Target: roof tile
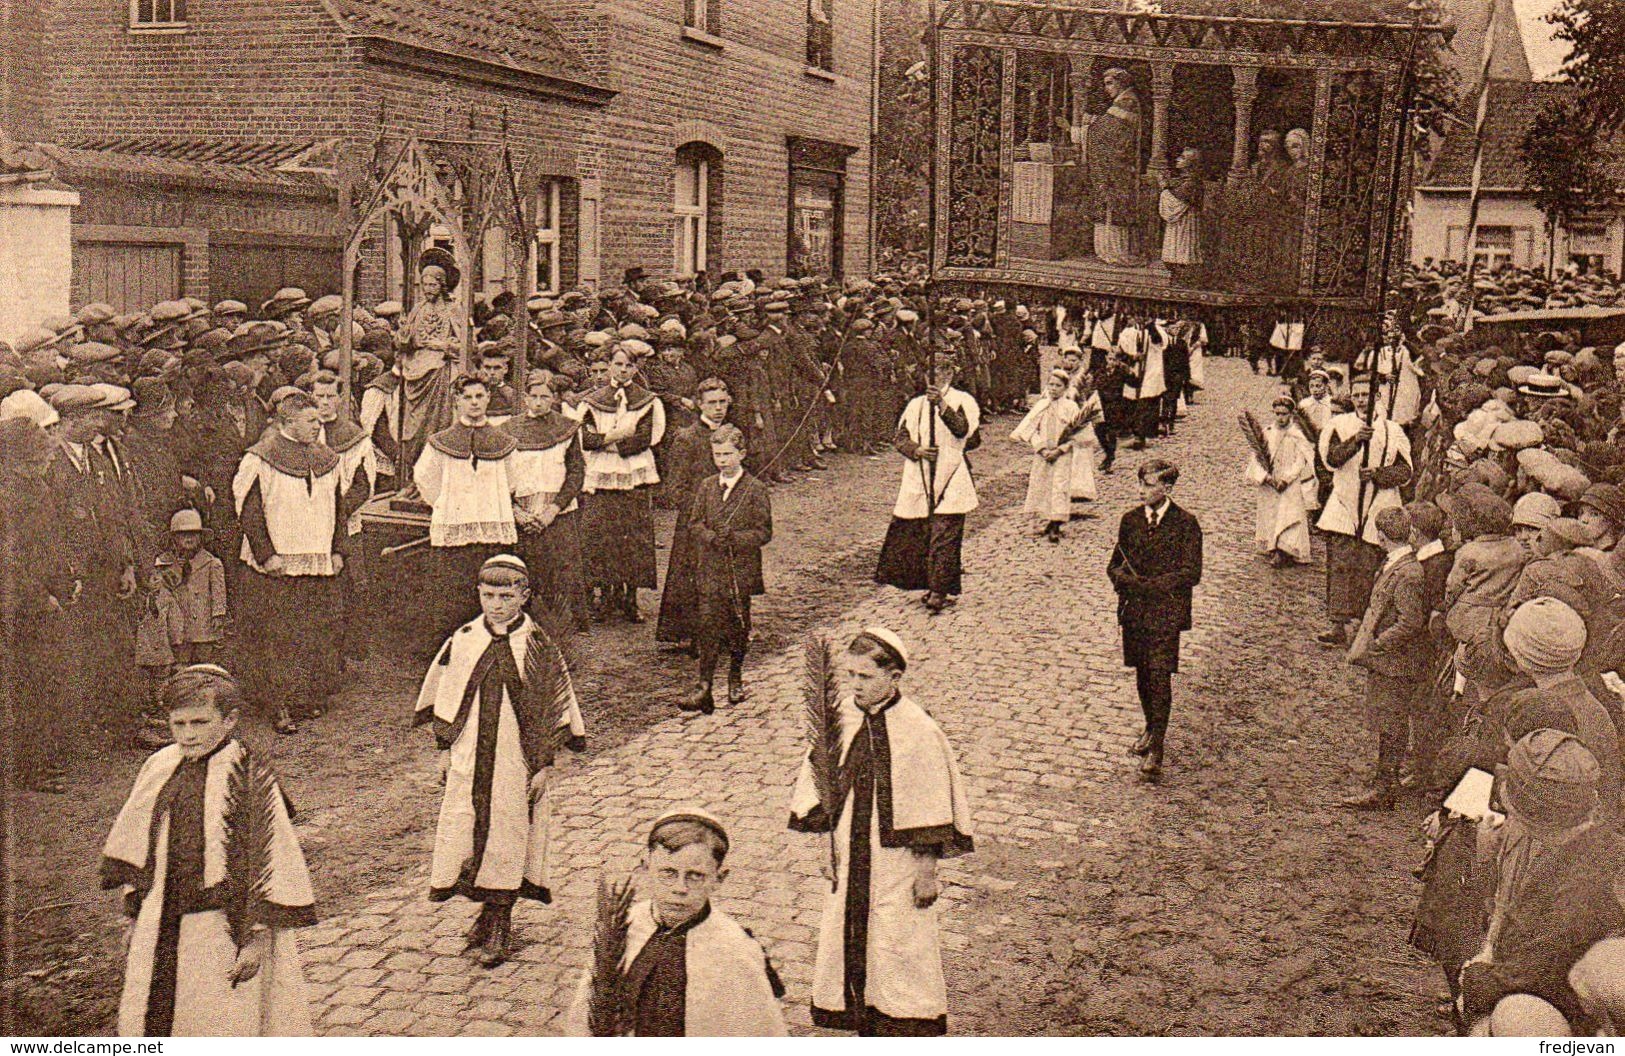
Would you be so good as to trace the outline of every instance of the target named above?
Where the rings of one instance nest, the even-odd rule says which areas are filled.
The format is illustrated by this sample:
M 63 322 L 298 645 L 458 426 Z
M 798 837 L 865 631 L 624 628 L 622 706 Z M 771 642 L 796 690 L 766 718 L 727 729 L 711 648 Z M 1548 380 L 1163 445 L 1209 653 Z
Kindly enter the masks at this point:
M 1550 101 L 1560 101 L 1573 95 L 1575 87 L 1566 83 L 1510 81 L 1491 81 L 1486 123 L 1483 133 L 1484 144 L 1482 187 L 1522 189 L 1527 181 L 1520 151 L 1521 142 L 1543 107 Z M 1471 184 L 1473 166 L 1474 134 L 1471 126 L 1456 126 L 1447 136 L 1422 183 L 1425 188 L 1468 188 Z M 1610 150 L 1610 170 L 1620 187 L 1625 187 L 1625 151 Z
M 381 37 L 394 42 L 555 77 L 579 79 L 582 62 L 533 0 L 332 0 L 357 34 Z

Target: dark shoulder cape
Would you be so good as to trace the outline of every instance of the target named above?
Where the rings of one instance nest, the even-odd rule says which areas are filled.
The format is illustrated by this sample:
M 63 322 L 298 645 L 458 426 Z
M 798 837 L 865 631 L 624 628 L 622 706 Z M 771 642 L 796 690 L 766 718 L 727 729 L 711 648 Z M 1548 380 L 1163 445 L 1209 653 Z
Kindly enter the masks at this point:
M 367 437 L 357 422 L 345 417 L 341 417 L 332 422 L 324 423 L 328 446 L 334 451 L 341 454 L 352 449 Z
M 543 418 L 535 418 L 524 415 L 513 417 L 500 428 L 513 437 L 519 451 L 534 451 L 550 449 L 572 438 L 580 428 L 580 423 L 558 412 L 551 412 Z
M 614 412 L 620 409 L 615 396 L 616 386 L 606 385 L 595 390 L 584 398 L 584 402 L 595 409 L 607 412 Z M 625 386 L 628 411 L 639 411 L 655 399 L 654 393 L 633 381 Z
M 249 450 L 279 472 L 301 478 L 326 475 L 338 465 L 339 457 L 331 448 L 320 442 L 307 445 L 294 442 L 275 429 L 271 427 Z
M 428 440 L 428 445 L 450 458 L 497 460 L 507 456 L 517 449 L 517 442 L 511 434 L 493 425 L 470 426 L 459 422 L 430 436 Z

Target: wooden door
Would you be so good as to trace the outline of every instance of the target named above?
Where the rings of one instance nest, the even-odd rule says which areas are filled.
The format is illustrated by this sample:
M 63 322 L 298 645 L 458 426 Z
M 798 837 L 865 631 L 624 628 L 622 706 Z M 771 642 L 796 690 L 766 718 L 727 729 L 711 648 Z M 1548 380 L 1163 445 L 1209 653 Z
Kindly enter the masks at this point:
M 143 312 L 159 301 L 177 299 L 182 293 L 182 246 L 178 244 L 85 241 L 74 244 L 74 303 L 80 305 L 93 302 L 105 302 L 121 313 Z

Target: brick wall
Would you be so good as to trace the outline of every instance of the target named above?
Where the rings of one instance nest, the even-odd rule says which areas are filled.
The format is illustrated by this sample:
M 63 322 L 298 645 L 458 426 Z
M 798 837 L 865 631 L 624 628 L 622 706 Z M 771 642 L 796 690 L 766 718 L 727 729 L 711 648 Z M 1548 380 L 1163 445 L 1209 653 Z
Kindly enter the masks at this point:
M 425 138 L 501 143 L 504 108 L 516 172 L 523 172 L 532 153 L 541 153 L 551 160 L 546 175 L 565 179 L 563 238 L 575 237 L 577 180 L 599 175 L 601 162 L 597 149 L 602 108 L 458 78 L 384 65 L 366 67 L 356 101 L 355 124 L 360 141 L 369 142 L 378 134 L 380 116 L 386 136 L 392 143 L 413 132 Z M 364 304 L 386 297 L 386 259 L 380 231 L 364 248 L 360 290 Z M 561 263 L 567 282 L 574 283 L 578 265 L 574 244 L 561 248 Z
M 36 141 L 49 139 L 48 86 L 48 53 L 45 46 L 47 0 L 0 0 L 0 98 L 0 131 L 19 141 Z
M 319 0 L 199 0 L 192 5 L 192 28 L 179 35 L 131 32 L 125 0 L 58 0 L 48 40 L 55 64 L 53 95 L 57 138 L 88 136 L 218 137 L 224 139 L 295 141 L 342 135 L 357 79 L 337 24 Z
M 666 274 L 671 267 L 674 154 L 684 125 L 698 119 L 719 129 L 724 186 L 721 239 L 711 247 L 710 272 L 757 267 L 772 275 L 785 271 L 789 196 L 787 135 L 805 136 L 857 148 L 847 161 L 844 212 L 844 271 L 849 277 L 868 273 L 870 92 L 873 0 L 836 0 L 834 81 L 807 73 L 805 0 L 720 0 L 713 30 L 722 47 L 682 39 L 683 0 L 555 0 L 553 16 L 578 51 L 601 46 L 615 61 L 611 84 L 620 90 L 604 122 L 605 173 L 602 254 L 605 281 L 615 281 L 624 267 L 642 264 L 654 274 Z M 609 13 L 608 25 L 594 38 L 593 14 L 601 7 Z
M 433 138 L 497 140 L 504 109 L 520 166 L 534 145 L 574 157 L 575 177 L 599 189 L 599 272 L 611 284 L 632 264 L 662 275 L 671 269 L 673 176 L 676 150 L 699 121 L 723 156 L 710 270 L 760 268 L 773 275 L 785 271 L 789 185 L 787 136 L 809 137 L 855 148 L 847 163 L 844 203 L 844 271 L 851 277 L 868 272 L 871 0 L 836 0 L 834 78 L 805 71 L 805 0 L 717 0 L 717 46 L 682 39 L 682 0 L 549 0 L 547 11 L 583 60 L 583 73 L 621 92 L 607 107 L 569 102 L 532 91 L 363 59 L 359 45 L 348 44 L 321 0 L 196 0 L 190 30 L 177 36 L 131 33 L 122 0 L 60 0 L 48 43 L 56 68 L 52 83 L 57 137 L 140 137 L 299 141 L 337 135 L 368 151 L 382 129 L 393 142 L 409 131 Z M 380 298 L 385 290 L 385 252 L 377 236 L 364 250 L 361 298 Z M 268 205 L 249 205 L 237 229 L 270 231 L 289 220 Z M 574 254 L 567 248 L 567 279 L 574 279 Z

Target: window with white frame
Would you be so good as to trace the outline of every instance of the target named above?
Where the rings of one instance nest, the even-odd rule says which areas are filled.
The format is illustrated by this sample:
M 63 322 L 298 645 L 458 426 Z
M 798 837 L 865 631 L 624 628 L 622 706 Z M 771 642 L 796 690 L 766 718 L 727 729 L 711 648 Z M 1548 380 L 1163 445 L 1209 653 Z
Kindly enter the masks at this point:
M 132 28 L 160 28 L 181 27 L 186 25 L 186 0 L 130 0 L 130 24 Z
M 534 286 L 531 290 L 519 289 L 521 295 L 532 293 L 557 294 L 561 284 L 560 237 L 560 206 L 561 190 L 559 181 L 546 181 L 538 189 L 535 205 L 535 239 L 530 251 L 530 263 L 534 270 Z M 509 278 L 507 265 L 510 251 L 508 230 L 502 226 L 492 226 L 486 231 L 483 244 L 482 291 L 493 297 L 506 289 Z
M 1474 243 L 1474 252 L 1479 270 L 1492 272 L 1513 264 L 1514 246 L 1514 228 L 1504 225 L 1481 225 L 1477 227 Z
M 713 34 L 717 32 L 718 26 L 717 12 L 718 0 L 684 0 L 684 26 L 705 33 Z
M 561 285 L 560 235 L 561 231 L 561 181 L 553 180 L 544 183 L 538 190 L 535 205 L 535 236 L 532 253 L 535 292 L 558 293 Z
M 674 271 L 680 277 L 691 277 L 707 267 L 707 230 L 709 218 L 709 190 L 710 162 L 692 152 L 679 152 L 675 173 L 674 226 Z
M 1607 222 L 1576 222 L 1568 230 L 1568 260 L 1578 271 L 1588 274 L 1607 273 L 1611 244 Z

